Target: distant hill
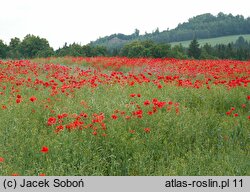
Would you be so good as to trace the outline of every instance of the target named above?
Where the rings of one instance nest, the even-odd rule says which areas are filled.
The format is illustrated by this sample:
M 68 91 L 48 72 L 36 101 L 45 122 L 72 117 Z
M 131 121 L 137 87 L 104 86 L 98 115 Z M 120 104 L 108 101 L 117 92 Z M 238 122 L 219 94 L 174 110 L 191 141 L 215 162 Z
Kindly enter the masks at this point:
M 195 38 L 200 39 L 216 38 L 217 37 L 236 35 L 250 34 L 250 17 L 245 18 L 241 15 L 236 15 L 220 13 L 216 16 L 209 13 L 204 13 L 206 14 L 199 15 L 189 19 L 188 21 L 178 25 L 175 29 L 169 30 L 165 30 L 161 32 L 157 28 L 154 32 L 141 35 L 139 35 L 139 31 L 137 28 L 134 33 L 130 35 L 125 35 L 121 33 L 115 34 L 97 39 L 97 40 L 90 43 L 90 45 L 95 46 L 105 46 L 108 50 L 113 49 L 119 49 L 129 42 L 137 40 L 150 40 L 157 43 L 167 43 L 185 41 L 191 40 Z
M 248 35 L 234 35 L 218 37 L 214 38 L 202 39 L 198 39 L 198 42 L 200 46 L 204 46 L 206 43 L 212 46 L 218 45 L 219 44 L 223 44 L 225 45 L 229 43 L 235 43 L 237 39 L 241 36 L 242 37 L 247 41 L 250 42 L 250 34 L 246 34 Z M 182 46 L 187 48 L 192 40 L 186 40 L 188 41 L 171 42 L 170 44 L 173 46 L 177 45 L 182 44 Z

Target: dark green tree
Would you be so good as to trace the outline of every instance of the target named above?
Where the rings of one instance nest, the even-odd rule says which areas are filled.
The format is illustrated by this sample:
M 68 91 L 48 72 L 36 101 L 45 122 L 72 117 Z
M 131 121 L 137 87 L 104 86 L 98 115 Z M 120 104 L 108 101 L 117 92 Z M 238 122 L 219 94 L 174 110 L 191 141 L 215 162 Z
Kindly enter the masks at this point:
M 180 45 L 174 45 L 176 46 L 172 47 L 171 52 L 171 56 L 175 58 L 182 59 L 187 59 L 188 57 L 186 53 L 186 51 L 184 47 L 183 48 L 182 44 L 178 44 Z
M 201 49 L 199 48 L 199 44 L 197 40 L 195 39 L 193 39 L 190 44 L 188 50 L 188 56 L 191 57 L 196 58 L 194 59 L 199 59 L 201 54 Z
M 8 47 L 6 44 L 5 45 L 1 39 L 0 42 L 0 57 L 1 59 L 5 59 L 7 55 Z
M 21 43 L 20 46 L 20 52 L 24 58 L 44 57 L 48 57 L 53 55 L 53 50 L 50 46 L 48 41 L 45 39 L 38 36 L 31 35 L 27 35 Z
M 12 59 L 19 59 L 21 58 L 20 47 L 21 42 L 19 38 L 15 37 L 16 38 L 11 38 L 11 40 L 9 44 L 9 50 L 7 54 L 8 57 Z
M 155 58 L 173 57 L 173 55 L 171 53 L 171 45 L 167 44 L 155 44 L 152 48 L 152 56 Z
M 135 29 L 134 35 L 135 37 L 139 37 L 139 35 L 140 31 L 137 29 Z

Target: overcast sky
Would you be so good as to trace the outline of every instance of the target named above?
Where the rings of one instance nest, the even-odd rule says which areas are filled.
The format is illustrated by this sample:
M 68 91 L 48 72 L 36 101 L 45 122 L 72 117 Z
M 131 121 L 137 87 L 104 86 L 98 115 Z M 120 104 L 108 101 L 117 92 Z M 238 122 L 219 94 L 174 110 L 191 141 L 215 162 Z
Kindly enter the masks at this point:
M 158 0 L 67 0 L 0 0 L 0 37 L 7 45 L 12 37 L 18 37 L 22 40 L 27 34 L 33 34 L 47 39 L 52 47 L 56 49 L 63 46 L 65 42 L 70 43 L 76 42 L 83 45 L 102 37 L 116 33 L 120 33 L 129 34 L 133 33 L 136 28 L 140 30 L 140 34 L 147 32 L 151 32 L 157 28 L 161 31 L 174 28 L 180 23 L 185 22 L 190 18 L 199 14 L 208 13 L 215 15 L 222 11 L 227 14 L 231 13 L 235 15 L 239 14 L 245 17 L 250 17 L 249 4 L 249 0 Z

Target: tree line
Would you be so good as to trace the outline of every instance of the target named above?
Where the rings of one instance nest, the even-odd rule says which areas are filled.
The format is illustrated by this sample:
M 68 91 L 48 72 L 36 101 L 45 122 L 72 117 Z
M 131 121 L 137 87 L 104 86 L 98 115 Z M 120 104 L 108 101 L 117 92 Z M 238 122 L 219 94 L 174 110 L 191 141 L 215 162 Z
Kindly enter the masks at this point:
M 245 34 L 250 34 L 250 17 L 245 19 L 242 15 L 238 15 L 234 16 L 231 14 L 225 14 L 221 12 L 216 16 L 209 13 L 199 15 L 189 19 L 188 21 L 178 25 L 175 29 L 171 30 L 166 30 L 162 32 L 157 32 L 157 30 L 152 34 L 145 35 L 145 36 L 141 38 L 151 38 L 155 42 L 175 42 L 182 41 L 191 40 L 195 38 L 199 39 L 203 39 L 219 37 L 232 35 Z
M 231 14 L 225 14 L 221 12 L 215 16 L 209 13 L 199 15 L 189 19 L 188 21 L 178 25 L 175 29 L 159 31 L 159 28 L 158 28 L 150 33 L 140 34 L 139 30 L 135 28 L 135 32 L 130 35 L 125 35 L 120 33 L 100 38 L 95 41 L 91 42 L 91 45 L 98 45 L 105 46 L 109 50 L 120 48 L 126 44 L 133 41 L 138 40 L 143 41 L 148 40 L 152 41 L 156 43 L 167 43 L 183 41 L 197 39 L 203 39 L 219 37 L 233 35 L 246 34 L 250 34 L 250 17 L 245 18 L 241 15 L 234 16 Z
M 181 59 L 225 59 L 246 60 L 250 60 L 250 42 L 246 41 L 241 35 L 234 44 L 233 42 L 226 44 L 217 44 L 216 46 L 212 46 L 207 43 L 203 46 L 200 46 L 197 40 L 195 39 L 192 40 L 188 48 L 183 47 L 181 44 L 173 46 L 173 47 L 169 44 L 159 44 L 152 41 L 135 41 L 127 44 L 119 50 L 118 56 L 135 57 L 145 57 L 160 58 L 169 57 Z
M 148 40 L 142 41 L 133 41 L 129 43 L 118 49 L 109 50 L 105 47 L 101 46 L 83 45 L 83 46 L 76 43 L 68 45 L 65 43 L 63 47 L 56 50 L 50 47 L 49 43 L 45 38 L 41 38 L 38 36 L 31 35 L 27 35 L 22 41 L 16 37 L 11 39 L 9 45 L 4 44 L 2 40 L 0 40 L 0 59 L 27 59 L 41 57 L 47 57 L 56 56 L 54 57 L 73 56 L 75 57 L 80 56 L 84 57 L 105 56 L 122 56 L 134 58 L 139 57 L 164 58 L 169 57 L 181 59 L 225 59 L 250 60 L 250 42 L 246 41 L 241 35 L 233 44 L 233 42 L 226 44 L 220 44 L 213 46 L 206 44 L 204 46 L 200 46 L 198 41 L 194 38 L 191 42 L 188 48 L 183 47 L 181 44 L 173 46 L 169 44 L 165 43 L 156 43 L 152 41 Z
M 63 47 L 56 50 L 53 50 L 52 46 L 51 48 L 48 41 L 44 38 L 40 38 L 39 36 L 32 35 L 28 34 L 30 35 L 25 36 L 23 40 L 22 41 L 18 38 L 16 37 L 11 39 L 9 45 L 6 45 L 1 39 L 0 42 L 0 58 L 5 59 L 7 58 L 12 59 L 27 59 L 41 57 L 49 57 L 53 56 L 60 57 L 69 55 L 72 56 L 83 56 L 87 57 L 98 56 L 106 56 L 107 54 L 106 48 L 99 46 L 95 46 L 95 47 L 88 45 L 82 45 L 84 46 L 74 43 L 69 45 L 68 46 L 66 42 Z

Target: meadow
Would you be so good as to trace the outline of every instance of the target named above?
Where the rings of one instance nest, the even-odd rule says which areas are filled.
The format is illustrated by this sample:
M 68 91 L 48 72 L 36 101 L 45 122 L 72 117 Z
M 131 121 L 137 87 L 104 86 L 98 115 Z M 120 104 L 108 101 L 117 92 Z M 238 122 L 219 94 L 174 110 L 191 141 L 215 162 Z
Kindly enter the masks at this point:
M 207 43 L 212 46 L 217 46 L 215 45 L 222 44 L 227 45 L 229 43 L 235 43 L 237 39 L 241 36 L 247 41 L 250 41 L 250 35 L 248 34 L 244 34 L 242 35 L 235 35 L 225 36 L 214 38 L 202 39 L 198 39 L 199 44 L 202 46 L 203 46 Z M 187 41 L 183 41 L 170 43 L 172 46 L 182 44 L 183 47 L 188 47 L 190 45 L 191 41 L 191 40 Z
M 250 93 L 249 88 L 250 76 L 250 61 L 216 60 L 195 60 L 159 59 L 141 58 L 133 59 L 118 57 L 96 57 L 90 58 L 74 57 L 54 58 L 10 61 L 10 60 L 0 61 L 0 174 L 5 176 L 12 175 L 32 176 L 43 175 L 51 176 L 78 175 L 92 176 L 127 175 L 135 176 L 142 175 L 246 175 L 250 175 L 249 147 L 250 125 Z

